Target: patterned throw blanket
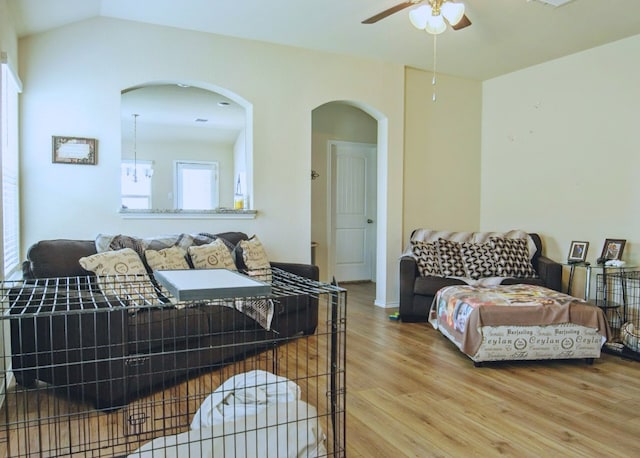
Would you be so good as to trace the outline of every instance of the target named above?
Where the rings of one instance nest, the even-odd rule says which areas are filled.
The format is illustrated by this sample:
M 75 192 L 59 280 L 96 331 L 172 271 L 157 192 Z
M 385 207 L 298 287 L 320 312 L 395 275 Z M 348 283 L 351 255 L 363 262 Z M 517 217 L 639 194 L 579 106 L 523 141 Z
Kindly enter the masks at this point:
M 212 234 L 206 233 L 189 234 L 187 233 L 179 233 L 147 238 L 140 238 L 120 234 L 116 235 L 111 235 L 99 234 L 96 238 L 95 242 L 97 252 L 101 252 L 126 248 L 130 248 L 137 252 L 141 259 L 144 261 L 144 252 L 147 250 L 160 250 L 176 246 L 181 248 L 186 252 L 188 247 L 202 245 L 210 243 L 219 238 Z M 232 252 L 234 246 L 223 238 L 220 238 Z
M 493 326 L 512 325 L 516 326 L 545 325 L 564 323 L 572 323 L 595 329 L 605 337 L 609 338 L 609 329 L 602 311 L 597 307 L 588 304 L 582 300 L 544 287 L 522 284 L 484 287 L 472 286 L 450 286 L 439 290 L 433 302 L 430 312 L 429 320 L 432 325 L 450 337 L 463 352 L 469 355 L 475 354 L 482 342 L 482 335 L 480 329 L 484 326 Z

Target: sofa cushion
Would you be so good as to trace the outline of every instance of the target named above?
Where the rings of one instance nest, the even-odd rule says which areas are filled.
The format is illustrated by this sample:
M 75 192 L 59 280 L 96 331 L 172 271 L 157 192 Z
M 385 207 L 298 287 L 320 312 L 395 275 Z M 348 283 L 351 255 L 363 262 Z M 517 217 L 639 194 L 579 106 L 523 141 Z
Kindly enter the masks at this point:
M 526 284 L 540 286 L 546 286 L 543 279 L 539 277 L 535 278 L 515 278 L 511 277 L 502 279 L 501 284 L 505 285 Z
M 181 309 L 168 308 L 143 310 L 128 319 L 128 346 L 131 354 L 152 352 L 159 348 L 170 349 L 177 344 L 187 340 L 199 339 L 210 334 L 209 320 L 207 314 L 203 312 L 197 307 L 190 307 Z
M 125 248 L 121 250 L 108 251 L 80 258 L 79 263 L 83 268 L 96 274 L 100 290 L 107 296 L 117 296 L 124 305 L 132 306 L 151 305 L 158 303 L 158 296 L 156 290 L 147 273 L 146 269 L 137 253 L 133 249 Z
M 466 242 L 461 244 L 461 254 L 465 268 L 466 276 L 476 280 L 480 278 L 496 276 L 496 268 L 493 255 L 493 247 L 488 243 L 484 243 L 480 244 L 476 243 L 470 243 Z
M 45 240 L 39 241 L 31 246 L 28 250 L 27 257 L 23 267 L 23 274 L 25 279 L 36 278 L 79 277 L 91 275 L 91 272 L 83 268 L 78 262 L 78 258 L 89 256 L 96 254 L 95 244 L 89 240 L 80 240 L 56 239 L 54 240 Z
M 441 271 L 439 263 L 437 244 L 435 242 L 431 242 L 411 241 L 412 251 L 417 263 L 418 269 L 421 276 L 441 276 Z
M 250 239 L 241 241 L 235 248 L 236 260 L 240 269 L 247 274 L 261 281 L 272 282 L 272 273 L 270 264 L 265 250 L 262 244 L 255 234 Z
M 231 303 L 225 305 L 215 302 L 199 305 L 198 309 L 208 317 L 210 334 L 220 334 L 233 331 L 250 330 L 254 331 L 260 328 L 259 324 L 254 320 L 248 316 L 234 308 Z
M 180 270 L 189 269 L 189 265 L 186 260 L 184 250 L 176 246 L 159 250 L 147 250 L 144 252 L 147 263 L 152 270 Z
M 443 277 L 428 276 L 426 277 L 416 277 L 414 284 L 414 294 L 418 295 L 435 296 L 438 290 L 446 286 L 459 285 L 467 285 L 464 281 L 459 279 Z M 425 313 L 427 313 L 428 307 Z
M 195 246 L 188 247 L 188 252 L 193 265 L 195 269 L 217 269 L 222 268 L 236 271 L 237 269 L 228 246 L 221 239 L 217 239 L 212 242 L 205 245 Z
M 497 268 L 497 275 L 503 277 L 535 278 L 537 275 L 530 261 L 528 243 L 526 239 L 509 239 L 497 237 L 492 237 L 489 239 L 494 252 L 494 257 Z
M 440 238 L 437 242 L 439 266 L 440 265 L 441 274 L 445 276 L 463 277 L 466 275 L 463 261 L 461 253 L 461 245 L 460 243 Z

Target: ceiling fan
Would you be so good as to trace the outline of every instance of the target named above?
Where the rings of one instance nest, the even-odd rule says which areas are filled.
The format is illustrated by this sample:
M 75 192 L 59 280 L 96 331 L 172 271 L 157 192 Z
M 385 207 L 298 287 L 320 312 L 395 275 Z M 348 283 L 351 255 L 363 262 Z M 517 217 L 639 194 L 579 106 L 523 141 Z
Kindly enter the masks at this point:
M 459 30 L 471 25 L 471 22 L 464 13 L 464 5 L 447 0 L 410 0 L 396 5 L 369 18 L 361 22 L 364 24 L 373 24 L 391 15 L 404 9 L 424 2 L 428 3 L 428 6 L 424 5 L 415 9 L 410 12 L 410 18 L 415 27 L 424 29 L 426 27 L 417 25 L 416 22 L 422 23 L 427 21 L 428 16 L 439 17 L 440 13 L 447 18 L 448 14 L 443 11 L 452 8 L 462 12 L 461 18 L 454 23 L 448 22 L 454 30 Z M 427 27 L 427 31 L 435 34 L 440 33 L 446 29 L 441 26 L 445 22 L 440 19 L 440 25 L 431 31 Z

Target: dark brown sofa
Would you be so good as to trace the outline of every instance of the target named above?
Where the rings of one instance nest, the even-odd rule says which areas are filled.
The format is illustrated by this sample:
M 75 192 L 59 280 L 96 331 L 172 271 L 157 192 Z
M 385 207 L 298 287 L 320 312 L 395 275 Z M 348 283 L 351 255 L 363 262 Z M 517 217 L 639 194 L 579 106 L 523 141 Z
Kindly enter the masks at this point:
M 95 276 L 80 266 L 78 259 L 97 253 L 93 240 L 44 240 L 35 244 L 28 250 L 27 259 L 23 264 L 23 282 L 10 293 L 12 367 L 17 383 L 29 387 L 38 380 L 49 384 L 69 397 L 91 402 L 99 409 L 117 408 L 153 390 L 173 385 L 190 376 L 270 348 L 302 334 L 314 334 L 318 321 L 318 299 L 305 294 L 277 297 L 271 329 L 267 330 L 235 308 L 206 302 L 178 309 L 169 304 L 141 309 L 133 313 L 104 297 L 89 297 L 95 289 Z M 271 262 L 272 267 L 318 281 L 318 268 L 313 265 Z M 234 245 L 248 236 L 240 231 L 216 235 Z M 54 292 L 50 287 L 45 290 L 40 279 L 59 278 Z M 92 310 L 78 305 L 83 301 L 92 305 Z
M 456 278 L 436 276 L 421 276 L 418 267 L 416 260 L 405 253 L 400 260 L 400 294 L 399 311 L 400 319 L 407 322 L 426 321 L 428 317 L 428 313 L 435 295 L 440 288 L 453 285 L 465 285 L 464 281 Z M 520 284 L 524 283 L 544 286 L 559 291 L 561 290 L 562 276 L 562 265 L 542 255 L 542 241 L 538 234 L 530 233 L 529 235 L 535 244 L 537 250 L 530 261 L 537 274 L 537 278 L 505 278 L 501 284 Z M 416 231 L 411 234 L 412 238 Z

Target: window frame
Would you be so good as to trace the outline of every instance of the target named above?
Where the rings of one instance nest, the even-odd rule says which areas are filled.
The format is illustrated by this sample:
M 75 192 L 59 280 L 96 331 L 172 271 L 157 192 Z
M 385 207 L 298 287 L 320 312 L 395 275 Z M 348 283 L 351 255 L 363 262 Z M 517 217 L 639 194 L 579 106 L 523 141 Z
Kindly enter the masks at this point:
M 17 273 L 20 267 L 21 245 L 20 176 L 19 133 L 19 95 L 22 91 L 22 83 L 10 64 L 6 53 L 0 53 L 0 166 L 1 170 L 0 177 L 2 193 L 2 237 L 0 241 L 2 250 L 2 263 L 0 267 L 3 278 L 8 278 Z
M 182 177 L 181 170 L 185 169 L 198 170 L 209 169 L 211 172 L 212 179 L 211 184 L 211 208 L 203 210 L 214 210 L 219 208 L 220 196 L 219 161 L 213 161 L 179 160 L 174 160 L 174 209 L 179 210 L 192 211 L 195 209 L 185 208 L 183 204 L 183 197 L 184 189 L 182 186 Z M 202 208 L 198 208 L 200 211 Z

